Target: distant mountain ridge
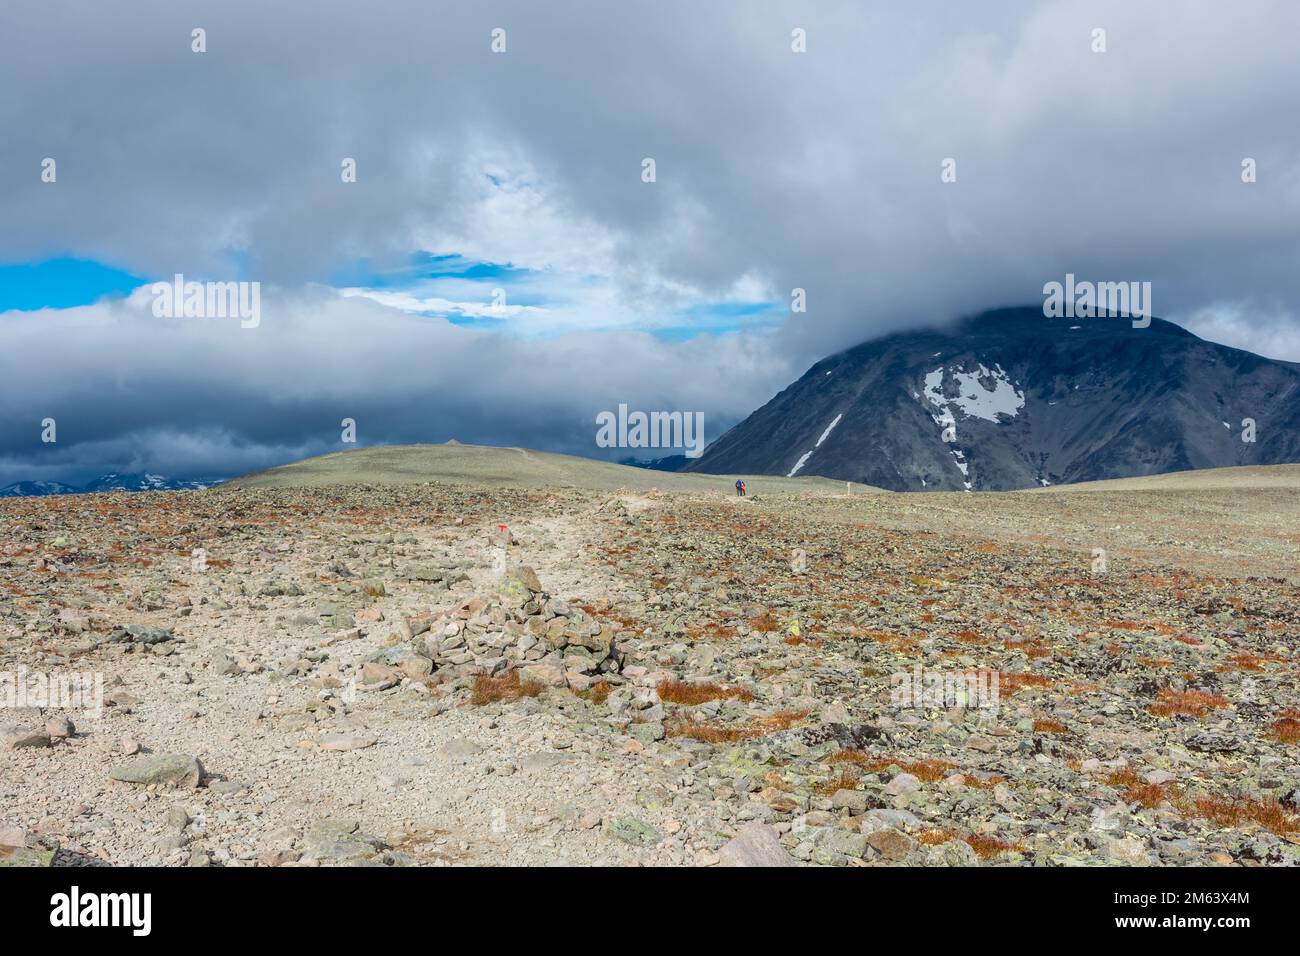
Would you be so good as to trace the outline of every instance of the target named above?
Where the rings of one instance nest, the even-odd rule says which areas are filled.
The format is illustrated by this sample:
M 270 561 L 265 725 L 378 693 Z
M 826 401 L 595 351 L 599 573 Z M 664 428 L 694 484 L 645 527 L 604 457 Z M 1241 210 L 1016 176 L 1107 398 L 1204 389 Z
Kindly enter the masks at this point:
M 621 459 L 618 463 L 623 465 L 651 470 L 673 472 L 684 470 L 684 466 L 691 460 L 687 456 L 680 454 L 653 459 L 642 459 L 631 457 Z
M 109 473 L 100 476 L 81 486 L 77 486 L 55 481 L 18 481 L 0 488 L 0 497 L 24 497 L 128 491 L 197 490 L 213 486 L 224 480 L 217 478 L 189 479 L 176 479 L 149 473 L 129 474 Z
M 1206 341 L 1166 320 L 1153 319 L 1148 328 L 1134 328 L 1127 318 L 1048 319 L 1037 306 L 984 312 L 947 328 L 898 333 L 855 346 L 816 363 L 803 376 L 718 439 L 682 469 L 687 472 L 816 476 L 855 481 L 899 491 L 1007 490 L 1207 468 L 1300 462 L 1300 366 Z

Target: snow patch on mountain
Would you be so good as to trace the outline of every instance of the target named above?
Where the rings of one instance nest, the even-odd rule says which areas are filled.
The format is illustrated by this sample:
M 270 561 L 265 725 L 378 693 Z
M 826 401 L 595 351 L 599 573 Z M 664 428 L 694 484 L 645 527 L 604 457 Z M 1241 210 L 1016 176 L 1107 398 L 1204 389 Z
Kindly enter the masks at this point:
M 930 415 L 940 429 L 944 442 L 956 442 L 957 420 L 954 408 L 967 418 L 973 417 L 996 423 L 1003 423 L 1003 416 L 1016 417 L 1025 404 L 1024 394 L 997 362 L 991 370 L 980 362 L 976 371 L 970 372 L 958 367 L 940 366 L 924 375 L 924 397 L 935 410 Z M 974 490 L 964 452 L 959 448 L 953 448 L 950 453 L 963 476 L 963 489 L 968 492 Z M 954 385 L 957 394 L 950 397 Z M 922 398 L 913 391 L 914 398 Z
M 964 492 L 972 492 L 972 483 L 969 478 L 969 464 L 965 459 L 964 452 L 958 448 L 953 448 L 951 453 L 958 468 L 963 475 Z
M 802 455 L 793 468 L 786 477 L 794 477 L 797 473 L 806 463 L 815 450 L 822 445 L 831 432 L 839 423 L 843 417 L 843 413 L 839 413 L 826 428 L 816 442 L 813 449 Z
M 925 394 L 928 401 L 951 417 L 953 406 L 967 417 L 976 417 L 999 424 L 1002 414 L 1014 418 L 1025 405 L 1024 394 L 996 362 L 991 371 L 981 362 L 976 372 L 968 372 L 958 368 L 946 368 L 941 366 L 925 375 Z M 945 381 L 955 382 L 958 394 L 950 399 L 944 391 Z

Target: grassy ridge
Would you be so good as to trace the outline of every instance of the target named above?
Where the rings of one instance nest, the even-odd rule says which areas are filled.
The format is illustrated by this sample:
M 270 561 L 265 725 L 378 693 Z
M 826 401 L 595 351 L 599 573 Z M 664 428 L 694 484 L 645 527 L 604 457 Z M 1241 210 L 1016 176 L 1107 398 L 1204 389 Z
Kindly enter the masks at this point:
M 222 486 L 230 488 L 281 487 L 318 487 L 343 484 L 403 484 L 433 481 L 477 483 L 492 486 L 531 487 L 565 486 L 596 490 L 649 492 L 653 487 L 665 491 L 732 494 L 736 477 L 745 478 L 751 493 L 778 492 L 824 495 L 846 493 L 846 482 L 815 477 L 791 479 L 767 476 L 683 474 L 656 471 L 578 457 L 514 448 L 458 444 L 379 446 L 334 453 L 243 476 Z M 884 492 L 855 483 L 854 493 Z
M 593 490 L 643 492 L 656 488 L 663 491 L 731 494 L 736 477 L 745 478 L 751 494 L 790 493 L 821 496 L 845 494 L 847 482 L 811 476 L 791 479 L 776 476 L 683 474 L 650 470 L 579 457 L 515 448 L 461 444 L 376 446 L 329 454 L 242 476 L 222 486 L 229 488 L 285 487 L 322 487 L 346 484 L 408 484 L 434 481 L 471 483 L 499 487 L 572 487 Z M 1253 488 L 1300 489 L 1300 464 L 1199 470 L 1025 490 L 1036 495 L 1089 491 L 1241 490 Z M 853 494 L 895 494 L 853 482 Z

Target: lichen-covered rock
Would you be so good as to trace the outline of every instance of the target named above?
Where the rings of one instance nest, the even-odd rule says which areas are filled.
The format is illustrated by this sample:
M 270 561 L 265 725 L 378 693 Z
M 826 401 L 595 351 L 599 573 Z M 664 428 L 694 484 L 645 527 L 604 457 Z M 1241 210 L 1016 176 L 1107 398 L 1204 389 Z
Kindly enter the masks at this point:
M 109 776 L 116 781 L 140 785 L 152 785 L 194 788 L 200 785 L 204 775 L 204 767 L 194 755 L 163 753 L 139 758 L 129 763 L 116 766 L 111 769 Z

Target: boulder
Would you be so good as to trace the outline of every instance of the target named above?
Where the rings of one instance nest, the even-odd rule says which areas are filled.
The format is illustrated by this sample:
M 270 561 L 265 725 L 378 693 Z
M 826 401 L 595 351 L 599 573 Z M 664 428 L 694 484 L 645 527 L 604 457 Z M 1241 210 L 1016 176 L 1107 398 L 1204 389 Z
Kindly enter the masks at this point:
M 204 774 L 204 768 L 195 756 L 186 754 L 161 754 L 146 757 L 112 768 L 109 775 L 115 781 L 144 785 L 158 785 L 193 788 L 199 786 Z

